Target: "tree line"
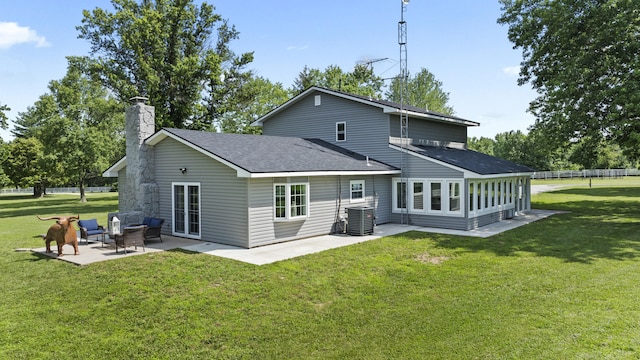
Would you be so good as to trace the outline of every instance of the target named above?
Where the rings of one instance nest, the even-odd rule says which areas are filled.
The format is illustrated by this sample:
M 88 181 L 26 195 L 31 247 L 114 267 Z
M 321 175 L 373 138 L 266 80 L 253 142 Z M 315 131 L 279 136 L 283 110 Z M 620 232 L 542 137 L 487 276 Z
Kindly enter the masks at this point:
M 230 44 L 239 37 L 238 31 L 207 2 L 197 4 L 192 0 L 158 0 L 148 1 L 112 0 L 113 11 L 102 9 L 84 10 L 81 24 L 77 26 L 78 37 L 89 42 L 91 52 L 85 57 L 68 57 L 68 70 L 63 78 L 49 82 L 48 90 L 14 120 L 13 140 L 9 143 L 0 142 L 0 186 L 33 187 L 36 196 L 49 186 L 76 184 L 81 190 L 81 199 L 85 199 L 85 184 L 101 185 L 101 172 L 124 155 L 124 111 L 130 98 L 144 95 L 156 108 L 156 126 L 236 133 L 260 133 L 260 129 L 248 126 L 262 115 L 313 85 L 399 102 L 401 80 L 396 77 L 387 84 L 365 64 L 356 65 L 350 72 L 332 64 L 324 69 L 304 67 L 290 87 L 253 74 L 248 68 L 254 57 L 252 52 L 236 54 Z M 503 13 L 497 22 L 509 26 L 509 39 L 524 52 L 519 84 L 529 84 L 541 94 L 529 107 L 537 119 L 527 135 L 517 130 L 499 134 L 494 138 L 469 139 L 468 146 L 472 149 L 527 165 L 539 170 L 635 166 L 640 154 L 639 48 L 639 16 L 632 0 L 606 1 L 583 0 L 550 2 L 542 0 L 501 0 Z M 455 115 L 442 84 L 425 67 L 417 73 L 407 74 L 404 98 L 407 104 L 446 114 Z M 0 126 L 7 130 L 9 106 L 0 103 Z

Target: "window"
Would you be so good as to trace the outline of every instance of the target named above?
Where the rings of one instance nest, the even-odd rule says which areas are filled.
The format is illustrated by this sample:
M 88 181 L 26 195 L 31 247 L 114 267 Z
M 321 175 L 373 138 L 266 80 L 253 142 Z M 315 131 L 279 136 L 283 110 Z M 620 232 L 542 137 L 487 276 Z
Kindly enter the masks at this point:
M 409 179 L 408 184 L 397 178 L 393 180 L 393 212 L 400 212 L 408 207 L 409 213 L 418 215 L 453 216 L 463 216 L 465 207 L 465 196 L 463 192 L 463 187 L 464 181 L 459 179 L 451 180 L 442 179 L 436 180 L 415 178 L 417 179 Z M 477 198 L 476 183 L 470 183 L 470 211 L 473 211 Z
M 485 209 L 489 208 L 490 204 L 489 195 L 490 194 L 489 187 L 489 182 L 485 182 L 484 185 L 484 207 Z
M 399 179 L 394 179 L 393 184 L 392 194 L 393 198 L 393 211 L 399 212 L 403 209 L 406 209 L 407 195 L 407 184 Z
M 438 212 L 442 210 L 442 182 L 431 182 L 430 185 L 430 210 Z
M 494 208 L 496 207 L 496 185 L 495 181 L 492 181 L 491 184 L 490 196 L 491 200 L 491 207 Z
M 461 210 L 460 197 L 460 183 L 458 182 L 450 182 L 449 185 L 449 212 L 458 212 Z
M 473 212 L 475 210 L 474 206 L 475 188 L 475 183 L 471 182 L 469 184 L 469 209 L 468 207 L 469 212 Z
M 365 181 L 363 180 L 354 180 L 350 181 L 350 201 L 353 202 L 364 202 L 365 200 Z
M 414 181 L 412 184 L 412 201 L 411 210 L 413 211 L 420 212 L 424 211 L 424 183 L 420 181 Z
M 336 141 L 346 141 L 346 122 L 337 122 L 336 125 Z
M 304 183 L 297 184 L 274 184 L 274 218 L 277 220 L 287 220 L 302 219 L 308 217 L 308 184 Z

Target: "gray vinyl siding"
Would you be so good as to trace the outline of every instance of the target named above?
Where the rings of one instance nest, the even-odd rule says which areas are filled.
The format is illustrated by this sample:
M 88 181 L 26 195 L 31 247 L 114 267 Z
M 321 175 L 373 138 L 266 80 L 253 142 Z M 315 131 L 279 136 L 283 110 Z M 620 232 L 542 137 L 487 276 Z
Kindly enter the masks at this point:
M 273 198 L 274 184 L 287 183 L 287 178 L 251 179 L 249 195 L 249 247 L 253 247 L 305 238 L 315 236 L 330 234 L 334 229 L 334 225 L 341 217 L 346 216 L 346 208 L 356 206 L 377 206 L 376 213 L 378 223 L 389 222 L 390 207 L 389 196 L 390 182 L 390 176 L 322 176 L 299 179 L 289 179 L 289 183 L 302 182 L 309 182 L 309 216 L 303 220 L 283 221 L 274 221 L 273 214 Z M 365 202 L 350 203 L 350 180 L 365 180 Z M 374 197 L 377 191 L 379 197 Z
M 451 168 L 413 155 L 408 155 L 408 168 L 407 177 L 412 178 L 425 178 L 436 179 L 440 178 L 453 179 L 463 178 L 464 174 L 463 172 Z M 401 152 L 396 151 L 399 158 Z
M 448 142 L 453 142 L 466 143 L 467 139 L 467 127 L 465 126 L 444 123 L 440 122 L 421 119 L 411 119 L 410 117 L 408 125 L 408 133 L 409 137 L 415 140 L 428 140 Z M 400 137 L 400 127 L 399 116 L 395 115 L 392 115 L 389 122 L 390 126 L 389 132 L 392 137 Z
M 464 217 L 442 216 L 427 215 L 409 214 L 408 218 L 409 220 L 409 224 L 418 226 L 440 228 L 459 230 L 467 230 L 467 219 Z M 392 216 L 392 223 L 400 223 L 401 219 L 401 213 L 394 213 Z M 407 214 L 402 215 L 405 217 L 405 223 Z
M 200 183 L 201 227 L 201 240 L 244 247 L 248 246 L 247 196 L 248 190 L 248 180 L 237 177 L 236 171 L 223 164 L 172 139 L 167 138 L 155 146 L 155 172 L 156 180 L 159 190 L 159 216 L 165 219 L 166 226 L 163 230 L 170 234 L 173 226 L 172 221 L 172 182 L 187 182 Z M 187 171 L 184 175 L 178 170 L 183 167 L 187 167 Z
M 475 217 L 467 219 L 467 226 L 462 230 L 470 230 L 478 228 L 487 225 L 513 217 L 514 210 L 512 207 L 511 209 L 501 210 L 491 213 L 485 214 Z
M 317 138 L 378 160 L 377 155 L 381 150 L 386 151 L 389 140 L 388 117 L 380 108 L 317 92 L 302 99 L 263 124 L 263 135 L 291 136 L 307 138 Z M 336 142 L 336 122 L 346 122 L 346 141 Z M 315 106 L 315 95 L 321 95 L 321 106 Z

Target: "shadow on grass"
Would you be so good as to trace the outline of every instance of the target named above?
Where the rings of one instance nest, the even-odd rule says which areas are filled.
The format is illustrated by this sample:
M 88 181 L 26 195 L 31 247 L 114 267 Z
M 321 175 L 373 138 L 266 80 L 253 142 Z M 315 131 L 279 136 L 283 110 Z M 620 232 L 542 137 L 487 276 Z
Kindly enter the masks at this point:
M 473 252 L 488 251 L 500 256 L 541 256 L 558 258 L 567 262 L 590 263 L 597 259 L 626 260 L 640 257 L 640 188 L 595 188 L 590 189 L 566 189 L 546 195 L 551 201 L 535 207 L 569 211 L 569 213 L 556 215 L 486 239 L 463 237 L 435 238 L 436 244 L 441 247 Z M 417 238 L 420 234 L 411 234 Z
M 49 195 L 42 198 L 35 198 L 31 196 L 14 196 L 0 197 L 2 204 L 0 212 L 0 218 L 8 218 L 33 215 L 47 216 L 58 215 L 76 215 L 80 214 L 82 219 L 82 213 L 97 213 L 113 211 L 114 207 L 113 202 L 117 202 L 118 194 L 111 196 L 103 197 L 95 201 L 90 200 L 85 203 L 81 203 L 79 196 L 71 198 L 63 197 L 58 197 L 54 195 Z

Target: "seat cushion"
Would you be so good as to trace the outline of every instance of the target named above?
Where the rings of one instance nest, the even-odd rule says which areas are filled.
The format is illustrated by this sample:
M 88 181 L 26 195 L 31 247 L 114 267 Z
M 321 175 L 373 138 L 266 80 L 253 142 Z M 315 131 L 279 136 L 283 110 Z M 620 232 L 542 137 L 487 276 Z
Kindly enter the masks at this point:
M 87 234 L 88 236 L 95 235 L 103 234 L 104 232 L 104 230 L 102 229 L 97 229 L 95 230 L 87 230 Z
M 78 223 L 79 226 L 87 229 L 87 231 L 96 230 L 98 230 L 98 224 L 97 219 L 90 219 L 86 220 L 79 220 Z

